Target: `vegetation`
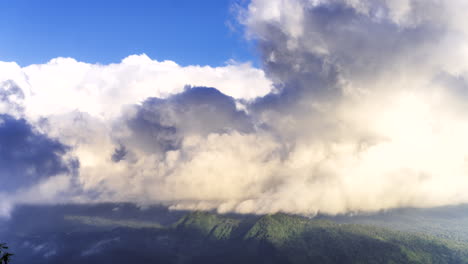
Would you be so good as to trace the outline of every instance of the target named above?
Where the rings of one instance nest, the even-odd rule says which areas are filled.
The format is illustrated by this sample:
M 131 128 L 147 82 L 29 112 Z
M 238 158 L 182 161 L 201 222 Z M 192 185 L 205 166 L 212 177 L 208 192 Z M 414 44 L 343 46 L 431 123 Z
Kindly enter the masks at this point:
M 204 236 L 216 240 L 223 240 L 231 238 L 232 233 L 239 225 L 240 221 L 205 212 L 194 212 L 194 213 L 186 215 L 173 225 L 173 229 L 174 228 L 180 231 L 189 232 Z
M 87 225 L 101 227 L 115 228 L 116 227 L 140 228 L 162 228 L 162 226 L 158 223 L 151 222 L 147 221 L 123 220 L 119 220 L 109 219 L 101 217 L 82 216 L 70 215 L 66 215 L 65 220 L 75 221 Z
M 468 205 L 424 209 L 410 208 L 400 209 L 368 215 L 363 214 L 354 216 L 342 216 L 337 219 L 336 217 L 325 217 L 325 218 L 343 223 L 354 223 L 377 226 L 408 232 L 425 234 L 429 234 L 451 241 L 464 243 L 468 243 Z
M 0 243 L 0 264 L 7 264 L 10 262 L 11 256 L 13 256 L 14 255 L 5 251 L 9 249 L 8 248 L 5 243 Z
M 280 256 L 284 256 L 289 263 L 468 263 L 468 255 L 466 249 L 436 238 L 426 235 L 398 232 L 371 226 L 343 224 L 337 224 L 330 221 L 318 220 L 311 220 L 301 217 L 282 214 L 263 216 L 249 231 L 246 235 L 246 239 L 260 240 L 271 244 Z
M 9 237 L 5 236 L 16 253 L 15 264 L 30 263 L 66 263 L 70 264 L 79 263 L 97 264 L 102 263 L 245 263 L 289 263 L 293 264 L 314 263 L 426 263 L 468 264 L 468 246 L 462 241 L 455 241 L 422 233 L 398 231 L 376 226 L 332 221 L 321 217 L 312 219 L 282 213 L 262 216 L 250 216 L 222 215 L 206 212 L 195 212 L 179 214 L 177 218 L 168 218 L 165 212 L 147 217 L 143 215 L 131 217 L 125 214 L 125 209 L 115 210 L 110 207 L 105 210 L 98 210 L 99 215 L 87 211 L 80 215 L 78 211 L 68 210 L 60 219 L 47 214 L 48 223 L 53 219 L 55 228 L 31 229 L 27 233 L 17 220 L 14 227 L 5 225 Z M 157 222 L 161 220 L 166 221 L 163 225 Z M 24 221 L 24 225 L 28 225 L 29 221 Z M 143 213 L 150 214 L 151 210 Z

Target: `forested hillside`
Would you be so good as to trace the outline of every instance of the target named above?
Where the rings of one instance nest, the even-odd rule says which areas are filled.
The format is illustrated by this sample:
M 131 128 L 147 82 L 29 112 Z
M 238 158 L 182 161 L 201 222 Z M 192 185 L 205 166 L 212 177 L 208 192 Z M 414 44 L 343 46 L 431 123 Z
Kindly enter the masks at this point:
M 77 206 L 30 208 L 26 207 L 16 213 L 11 220 L 5 223 L 2 235 L 10 245 L 15 254 L 12 263 L 171 263 L 369 263 L 468 263 L 468 246 L 462 241 L 439 238 L 429 234 L 399 231 L 370 225 L 343 223 L 343 218 L 338 221 L 282 214 L 257 216 L 221 215 L 205 212 L 171 212 L 164 208 L 156 208 L 140 211 L 133 206 L 128 205 L 103 205 L 89 206 L 85 208 Z M 25 217 L 34 209 L 36 224 Z

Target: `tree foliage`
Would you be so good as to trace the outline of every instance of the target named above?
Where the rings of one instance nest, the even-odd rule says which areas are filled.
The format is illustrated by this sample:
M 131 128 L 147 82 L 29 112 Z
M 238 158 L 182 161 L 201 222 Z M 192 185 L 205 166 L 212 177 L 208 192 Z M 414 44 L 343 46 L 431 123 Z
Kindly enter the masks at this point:
M 10 263 L 11 256 L 13 256 L 14 255 L 5 251 L 9 249 L 8 248 L 5 243 L 0 243 L 0 264 L 6 264 Z

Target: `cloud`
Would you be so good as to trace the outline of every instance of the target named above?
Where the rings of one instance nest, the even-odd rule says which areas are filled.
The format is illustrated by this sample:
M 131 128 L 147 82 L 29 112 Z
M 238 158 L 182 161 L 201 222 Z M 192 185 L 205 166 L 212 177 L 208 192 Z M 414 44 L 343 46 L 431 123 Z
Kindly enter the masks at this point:
M 253 125 L 246 113 L 237 109 L 234 99 L 223 94 L 215 88 L 197 87 L 187 87 L 184 92 L 171 96 L 166 99 L 154 98 L 150 98 L 144 101 L 141 105 L 137 105 L 132 108 L 127 109 L 124 124 L 116 124 L 117 130 L 123 128 L 128 130 L 130 134 L 117 139 L 122 143 L 130 144 L 139 149 L 149 153 L 162 152 L 179 149 L 183 138 L 191 135 L 206 136 L 212 133 L 229 133 L 233 131 L 238 131 L 244 133 L 253 132 Z
M 15 117 L 7 114 L 0 114 L 0 178 L 1 182 L 0 189 L 0 215 L 8 215 L 13 205 L 19 202 L 32 202 L 37 203 L 52 202 L 56 202 L 59 194 L 64 191 L 68 190 L 79 167 L 79 162 L 68 154 L 70 149 L 55 139 L 50 138 L 36 129 L 24 119 Z
M 352 211 L 370 211 L 405 206 L 434 206 L 468 201 L 462 190 L 466 184 L 466 140 L 462 135 L 466 132 L 464 78 L 467 69 L 466 30 L 460 26 L 467 22 L 460 12 L 465 5 L 464 1 L 355 1 L 347 0 L 325 1 L 252 1 L 244 15 L 244 22 L 250 35 L 258 40 L 267 74 L 277 84 L 278 92 L 259 99 L 252 106 L 255 115 L 282 139 L 293 146 L 282 168 L 287 168 L 288 179 L 278 186 L 272 197 L 264 196 L 249 202 L 253 211 L 266 204 L 269 211 L 285 210 L 292 212 L 312 213 L 316 210 L 328 213 L 340 213 Z
M 0 97 L 7 109 L 45 135 L 70 148 L 68 155 L 76 157 L 80 165 L 76 180 L 56 185 L 74 190 L 67 199 L 81 202 L 130 201 L 142 204 L 165 203 L 176 209 L 215 209 L 222 212 L 259 213 L 288 212 L 308 215 L 320 212 L 332 214 L 379 210 L 406 206 L 427 207 L 468 202 L 466 191 L 468 166 L 467 113 L 468 34 L 465 1 L 411 0 L 253 0 L 239 16 L 249 38 L 255 39 L 261 52 L 263 71 L 246 64 L 235 64 L 217 68 L 194 66 L 181 67 L 172 62 L 156 62 L 145 56 L 130 56 L 118 64 L 96 65 L 60 58 L 43 65 L 33 65 L 22 68 L 14 63 L 0 63 L 0 80 L 6 81 Z
M 23 119 L 17 119 L 8 115 L 2 114 L 0 118 L 0 173 L 1 181 L 0 192 L 7 192 L 39 182 L 44 178 L 62 174 L 66 174 L 70 172 L 69 165 L 62 158 L 69 149 L 57 141 L 37 132 Z
M 20 116 L 24 110 L 22 104 L 22 100 L 24 99 L 24 95 L 23 91 L 19 88 L 15 82 L 9 80 L 0 83 L 0 113 L 7 113 L 13 116 Z
M 198 85 L 215 87 L 224 93 L 236 98 L 250 99 L 267 94 L 271 88 L 271 82 L 264 76 L 264 72 L 251 66 L 248 62 L 243 64 L 234 62 L 223 67 L 193 66 L 182 67 L 171 61 L 155 61 L 144 55 L 133 55 L 123 59 L 121 63 L 105 65 L 84 63 L 71 58 L 56 58 L 45 64 L 39 64 L 22 67 L 13 62 L 0 62 L 0 82 L 7 81 L 13 81 L 21 88 L 24 95 L 24 103 L 28 106 L 25 111 L 28 116 L 37 118 L 41 116 L 45 116 L 77 110 L 101 118 L 114 118 L 120 114 L 121 107 L 127 104 L 132 104 L 144 101 L 147 97 L 166 97 L 172 94 L 183 92 L 185 85 Z

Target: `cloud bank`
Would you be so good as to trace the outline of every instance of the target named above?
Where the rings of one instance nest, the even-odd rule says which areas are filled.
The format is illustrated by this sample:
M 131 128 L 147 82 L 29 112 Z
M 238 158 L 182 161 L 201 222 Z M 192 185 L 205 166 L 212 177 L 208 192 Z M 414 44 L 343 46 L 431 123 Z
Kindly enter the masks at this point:
M 116 64 L 102 65 L 79 62 L 72 58 L 55 58 L 45 64 L 33 65 L 21 67 L 14 62 L 0 62 L 0 82 L 12 82 L 22 89 L 26 115 L 32 118 L 45 117 L 59 113 L 66 113 L 72 111 L 80 111 L 102 119 L 115 119 L 120 113 L 123 105 L 139 103 L 150 97 L 159 97 L 163 98 L 183 91 L 185 85 L 200 86 L 199 85 L 216 87 L 222 92 L 236 98 L 251 99 L 267 94 L 271 88 L 271 82 L 265 77 L 264 72 L 252 67 L 249 63 L 242 64 L 233 62 L 223 67 L 195 66 L 189 66 L 183 67 L 171 61 L 156 61 L 143 54 L 130 56 Z
M 234 64 L 217 68 L 193 66 L 182 67 L 172 62 L 156 62 L 143 55 L 127 57 L 120 64 L 96 65 L 60 58 L 43 65 L 33 65 L 22 68 L 14 63 L 1 63 L 0 113 L 13 123 L 31 127 L 33 135 L 47 138 L 46 142 L 55 142 L 59 149 L 49 148 L 49 158 L 76 160 L 74 169 L 62 170 L 68 183 L 47 184 L 56 188 L 45 202 L 64 192 L 70 193 L 65 200 L 87 202 L 112 201 L 130 201 L 142 204 L 165 203 L 176 209 L 215 209 L 221 212 L 257 213 L 287 212 L 308 215 L 320 212 L 331 214 L 380 210 L 406 206 L 427 207 L 468 202 L 468 138 L 467 72 L 468 67 L 468 20 L 464 13 L 468 6 L 465 1 L 411 0 L 254 0 L 238 15 L 248 38 L 256 39 L 262 57 L 263 71 L 246 64 Z M 35 202 L 23 192 L 34 192 L 48 182 L 43 180 L 21 191 L 22 202 Z

